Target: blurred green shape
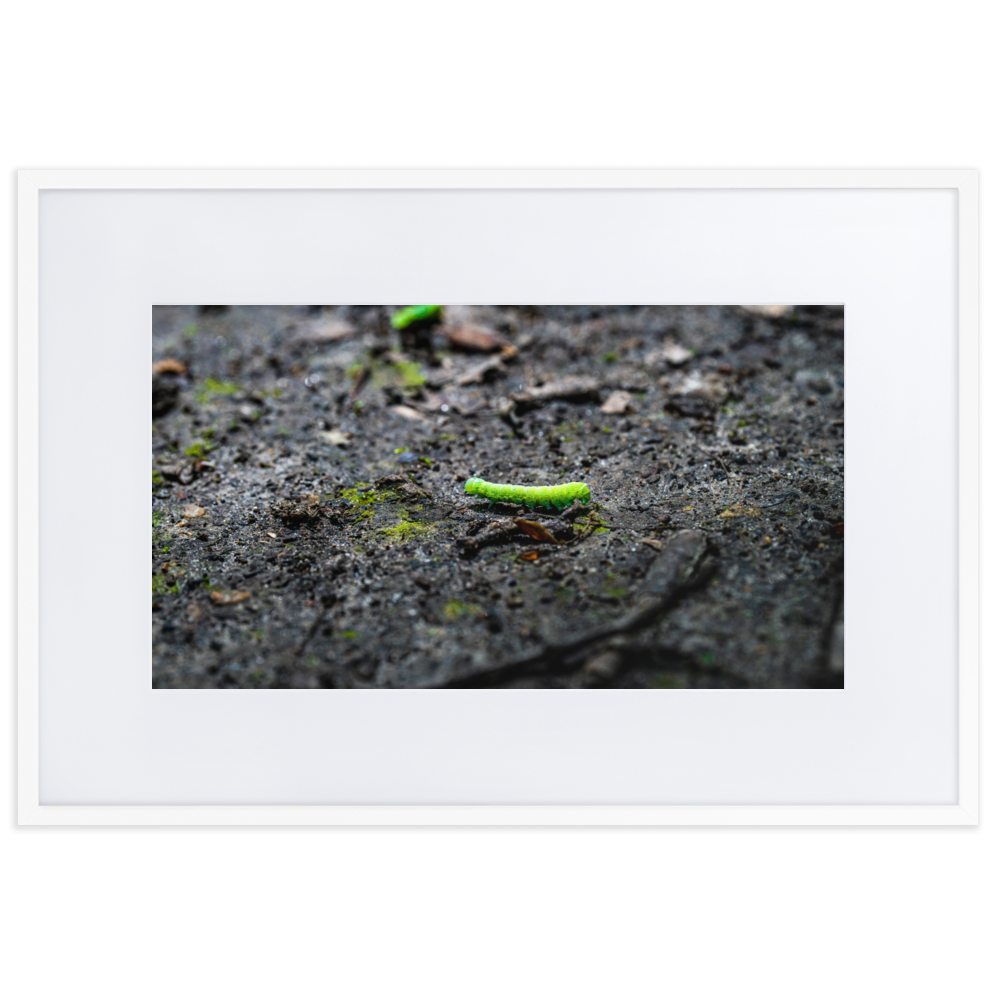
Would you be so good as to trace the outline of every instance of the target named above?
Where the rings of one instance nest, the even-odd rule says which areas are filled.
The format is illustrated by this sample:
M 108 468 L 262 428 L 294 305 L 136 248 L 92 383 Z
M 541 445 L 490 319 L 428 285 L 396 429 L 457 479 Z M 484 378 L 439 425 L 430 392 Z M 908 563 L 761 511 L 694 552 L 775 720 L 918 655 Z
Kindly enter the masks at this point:
M 443 308 L 439 305 L 412 305 L 398 311 L 391 317 L 391 324 L 395 329 L 402 330 L 411 326 L 440 321 Z

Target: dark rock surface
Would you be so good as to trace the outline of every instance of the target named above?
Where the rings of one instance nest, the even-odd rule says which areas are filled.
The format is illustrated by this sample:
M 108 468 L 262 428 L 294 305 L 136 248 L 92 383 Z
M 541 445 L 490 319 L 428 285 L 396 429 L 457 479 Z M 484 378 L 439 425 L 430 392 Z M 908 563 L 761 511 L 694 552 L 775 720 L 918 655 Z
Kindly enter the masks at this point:
M 441 325 L 397 333 L 388 322 L 394 306 L 223 307 L 163 306 L 153 311 L 153 546 L 153 687 L 838 687 L 843 685 L 843 311 L 841 307 L 448 307 Z M 488 505 L 463 493 L 471 475 L 530 486 L 584 480 L 594 503 L 562 514 Z

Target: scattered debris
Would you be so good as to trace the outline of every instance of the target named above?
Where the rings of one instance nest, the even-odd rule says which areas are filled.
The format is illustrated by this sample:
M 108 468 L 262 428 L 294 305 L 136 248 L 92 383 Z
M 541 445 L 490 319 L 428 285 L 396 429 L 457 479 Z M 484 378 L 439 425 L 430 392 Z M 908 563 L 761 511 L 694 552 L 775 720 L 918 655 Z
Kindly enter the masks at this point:
M 470 324 L 445 329 L 444 333 L 450 345 L 457 350 L 475 353 L 489 353 L 511 347 L 516 355 L 516 350 L 509 340 L 493 330 L 482 326 Z
M 718 451 L 711 450 L 702 445 L 698 444 L 698 448 L 719 465 L 728 478 L 730 474 L 729 469 L 722 457 Z
M 596 515 L 590 504 L 583 504 L 575 500 L 572 506 L 562 511 L 558 516 L 564 520 L 571 523 L 581 516 L 586 514 L 589 519 L 595 519 Z
M 745 311 L 754 315 L 761 316 L 770 319 L 778 319 L 786 316 L 795 308 L 791 305 L 773 304 L 764 304 L 760 305 L 742 305 L 741 308 Z
M 251 592 L 243 591 L 220 591 L 214 590 L 210 592 L 209 597 L 213 604 L 222 606 L 235 604 L 244 601 L 252 596 Z
M 356 373 L 349 397 L 350 402 L 354 402 L 369 379 L 371 375 L 371 366 L 366 364 L 361 367 Z
M 455 538 L 463 558 L 472 558 L 481 550 L 488 547 L 513 543 L 522 544 L 529 540 L 536 542 L 542 541 L 551 544 L 569 543 L 576 540 L 572 526 L 561 519 L 547 518 L 542 521 L 530 521 L 520 518 L 513 518 L 506 522 L 494 522 L 490 531 L 480 532 L 477 527 L 473 533 Z
M 596 378 L 585 376 L 570 376 L 557 381 L 547 383 L 540 386 L 528 388 L 512 393 L 510 399 L 515 405 L 517 412 L 523 412 L 557 399 L 578 402 L 590 401 L 595 402 L 599 401 L 599 384 Z
M 694 372 L 686 377 L 678 389 L 680 395 L 700 397 L 714 404 L 720 403 L 725 399 L 728 392 L 727 384 L 724 376 L 717 372 L 702 373 Z
M 319 432 L 319 437 L 328 444 L 339 447 L 347 447 L 350 441 L 351 435 L 342 432 L 338 430 L 332 430 Z
M 513 518 L 513 522 L 521 531 L 530 536 L 534 540 L 551 544 L 558 544 L 557 540 L 548 529 L 538 522 L 527 520 L 523 518 Z
M 188 485 L 192 483 L 197 476 L 199 463 L 195 462 L 184 462 L 160 465 L 158 471 L 164 480 L 178 482 L 182 485 Z
M 680 366 L 690 361 L 693 355 L 691 351 L 673 341 L 668 340 L 656 348 L 646 354 L 644 360 L 647 365 L 654 366 L 664 362 L 674 366 Z
M 760 517 L 762 513 L 761 509 L 738 501 L 723 511 L 717 516 L 720 518 L 755 517 Z
M 736 307 L 446 306 L 441 317 L 394 330 L 388 306 L 232 307 L 223 315 L 196 316 L 194 307 L 163 306 L 153 308 L 154 359 L 180 358 L 188 370 L 154 371 L 154 381 L 173 401 L 153 426 L 153 687 L 252 688 L 402 688 L 444 684 L 533 688 L 787 687 L 840 686 L 843 674 L 829 666 L 843 576 L 843 310 L 797 306 L 791 319 L 772 320 Z M 586 481 L 593 498 L 559 513 L 470 499 L 463 488 L 469 477 L 536 484 Z M 682 532 L 701 528 L 714 548 L 710 553 L 676 555 Z M 674 551 L 673 576 L 659 562 Z
M 174 358 L 166 358 L 153 363 L 152 368 L 153 375 L 158 374 L 170 373 L 178 375 L 185 375 L 188 369 L 184 363 Z
M 407 420 L 425 422 L 427 421 L 427 417 L 412 407 L 400 404 L 401 405 L 394 405 L 389 407 L 389 411 Z
M 801 495 L 796 491 L 785 491 L 787 492 L 778 493 L 759 503 L 759 507 L 763 508 L 767 508 L 779 505 L 798 498 Z
M 629 391 L 617 390 L 612 392 L 608 398 L 601 406 L 600 411 L 605 414 L 615 415 L 625 414 L 630 408 L 632 400 L 632 395 Z
M 276 519 L 280 520 L 288 526 L 314 525 L 319 523 L 320 516 L 330 514 L 329 508 L 320 506 L 318 498 L 312 496 L 304 501 L 287 499 L 278 501 L 271 505 L 270 512 Z

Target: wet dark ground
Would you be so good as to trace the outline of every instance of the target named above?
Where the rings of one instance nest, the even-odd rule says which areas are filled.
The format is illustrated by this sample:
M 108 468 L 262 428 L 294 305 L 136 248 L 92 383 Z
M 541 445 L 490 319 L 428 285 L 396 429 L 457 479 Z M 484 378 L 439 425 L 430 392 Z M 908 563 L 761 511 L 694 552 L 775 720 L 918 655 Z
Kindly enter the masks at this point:
M 165 306 L 153 309 L 153 687 L 840 687 L 843 683 L 843 311 L 841 307 L 450 307 L 442 324 L 397 333 L 388 323 L 395 306 L 225 307 Z M 531 486 L 583 480 L 593 491 L 591 508 L 557 514 L 487 504 L 462 492 L 471 475 Z

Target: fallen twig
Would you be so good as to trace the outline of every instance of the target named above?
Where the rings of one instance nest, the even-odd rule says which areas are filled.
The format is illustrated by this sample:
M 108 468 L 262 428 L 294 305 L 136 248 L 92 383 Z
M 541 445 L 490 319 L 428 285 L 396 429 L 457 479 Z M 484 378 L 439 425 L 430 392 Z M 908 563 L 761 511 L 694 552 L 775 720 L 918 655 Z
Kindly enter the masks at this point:
M 709 540 L 706 533 L 688 528 L 679 532 L 668 542 L 664 550 L 653 562 L 629 612 L 616 621 L 564 642 L 551 644 L 532 656 L 495 667 L 472 669 L 431 686 L 449 688 L 496 686 L 522 676 L 534 676 L 558 671 L 566 661 L 585 648 L 620 634 L 635 631 L 644 627 L 675 603 L 677 599 L 701 581 L 709 561 Z
M 729 478 L 731 474 L 727 466 L 719 455 L 710 451 L 702 445 L 698 444 L 697 447 L 705 454 L 717 462 Z

